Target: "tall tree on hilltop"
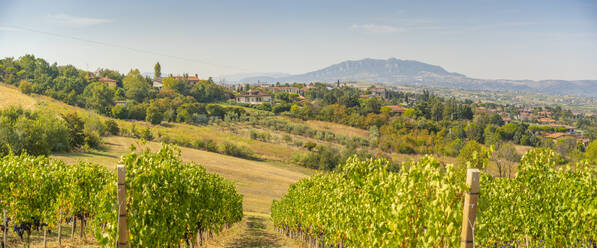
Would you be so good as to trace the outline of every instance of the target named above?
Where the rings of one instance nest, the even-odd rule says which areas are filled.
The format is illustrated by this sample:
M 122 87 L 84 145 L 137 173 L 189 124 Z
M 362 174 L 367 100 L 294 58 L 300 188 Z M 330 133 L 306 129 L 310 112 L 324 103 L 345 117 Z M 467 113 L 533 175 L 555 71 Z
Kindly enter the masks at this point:
M 154 67 L 154 79 L 160 78 L 161 76 L 161 66 L 159 62 L 157 62 Z

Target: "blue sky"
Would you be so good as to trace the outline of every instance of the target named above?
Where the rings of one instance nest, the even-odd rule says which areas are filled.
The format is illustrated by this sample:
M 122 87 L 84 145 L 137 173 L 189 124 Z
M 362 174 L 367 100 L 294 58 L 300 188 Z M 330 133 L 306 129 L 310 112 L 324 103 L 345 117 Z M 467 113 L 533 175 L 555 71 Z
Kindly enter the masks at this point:
M 393 57 L 414 60 L 442 66 L 448 71 L 462 73 L 470 77 L 496 79 L 597 79 L 597 1 L 581 0 L 555 1 L 517 1 L 495 0 L 457 1 L 260 1 L 96 1 L 75 0 L 71 1 L 22 1 L 0 0 L 0 57 L 17 57 L 31 53 L 60 64 L 72 64 L 84 69 L 94 70 L 101 66 L 125 72 L 134 67 L 149 73 L 156 61 L 160 61 L 164 72 L 198 74 L 202 77 L 240 73 L 269 72 L 304 73 L 346 60 Z

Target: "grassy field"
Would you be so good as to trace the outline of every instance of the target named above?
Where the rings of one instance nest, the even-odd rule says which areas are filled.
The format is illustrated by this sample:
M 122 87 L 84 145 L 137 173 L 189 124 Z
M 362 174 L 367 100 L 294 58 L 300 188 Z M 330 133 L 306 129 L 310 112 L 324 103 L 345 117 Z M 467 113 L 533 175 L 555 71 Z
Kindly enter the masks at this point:
M 281 164 L 249 160 L 204 151 L 181 147 L 181 153 L 183 161 L 194 162 L 202 165 L 210 172 L 216 173 L 234 182 L 240 193 L 244 195 L 244 211 L 249 212 L 268 214 L 272 199 L 279 199 L 287 190 L 289 185 L 310 174 L 310 170 L 302 167 L 286 165 Z M 98 151 L 79 153 L 56 154 L 51 157 L 65 161 L 68 163 L 74 163 L 80 160 L 102 164 L 111 169 L 115 167 L 119 160 L 120 156 L 129 152 L 129 146 L 134 145 L 142 149 L 149 149 L 156 152 L 161 146 L 158 142 L 147 142 L 143 144 L 136 139 L 116 136 L 104 138 L 104 145 L 102 149 Z

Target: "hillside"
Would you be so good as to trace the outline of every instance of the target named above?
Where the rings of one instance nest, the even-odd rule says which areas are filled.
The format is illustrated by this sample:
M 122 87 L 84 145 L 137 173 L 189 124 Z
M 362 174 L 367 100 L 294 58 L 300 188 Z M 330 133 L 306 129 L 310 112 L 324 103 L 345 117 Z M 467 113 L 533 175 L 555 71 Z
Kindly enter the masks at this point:
M 273 76 L 269 75 L 246 77 L 239 82 L 267 82 L 271 83 L 278 82 L 334 82 L 338 80 L 345 82 L 356 82 L 383 83 L 393 85 L 428 86 L 470 90 L 517 91 L 562 95 L 597 96 L 597 80 L 577 80 L 573 81 L 559 80 L 544 80 L 540 81 L 522 80 L 488 79 L 481 79 L 469 78 L 462 74 L 449 72 L 440 66 L 428 64 L 417 61 L 392 58 L 386 60 L 365 58 L 361 60 L 351 61 L 346 61 L 318 70 L 301 74 L 281 76 Z
M 208 172 L 216 173 L 233 182 L 239 192 L 244 196 L 243 203 L 245 219 L 208 242 L 208 247 L 299 247 L 298 243 L 274 232 L 269 215 L 272 200 L 281 198 L 291 184 L 312 174 L 312 170 L 275 161 L 254 161 L 180 146 L 183 161 L 195 162 L 204 166 Z M 116 136 L 103 137 L 103 143 L 100 149 L 83 152 L 77 152 L 51 155 L 51 157 L 70 163 L 85 161 L 100 164 L 111 169 L 115 168 L 121 156 L 128 153 L 131 145 L 135 145 L 140 149 L 149 149 L 155 152 L 160 146 L 159 142 L 145 142 L 135 138 Z M 186 133 L 189 137 L 210 135 L 220 141 L 224 140 L 241 143 L 252 143 L 256 148 L 271 149 L 267 154 L 259 155 L 277 160 L 284 160 L 293 150 L 283 145 L 261 142 L 232 135 L 234 134 L 217 135 L 212 128 L 218 127 L 200 127 L 183 124 L 171 124 L 173 125 L 154 126 L 153 130 L 157 132 L 170 133 Z M 71 106 L 44 96 L 23 94 L 16 88 L 5 85 L 0 85 L 0 108 L 18 105 L 28 109 L 41 109 L 45 111 L 57 113 L 76 112 L 80 115 L 84 116 L 93 114 L 87 110 Z M 71 244 L 77 247 L 95 245 L 92 240 L 80 240 L 76 238 L 74 244 L 69 240 L 63 240 L 64 244 Z M 144 125 L 144 122 L 132 122 L 116 120 L 121 128 L 126 128 L 134 125 Z M 14 242 L 19 243 L 18 238 L 10 231 L 8 239 L 9 244 Z M 70 233 L 69 226 L 63 226 L 63 234 L 66 238 Z M 32 239 L 34 243 L 40 243 L 41 237 L 34 233 Z M 58 244 L 52 241 L 47 244 L 51 247 Z M 56 234 L 52 233 L 49 238 L 56 239 Z

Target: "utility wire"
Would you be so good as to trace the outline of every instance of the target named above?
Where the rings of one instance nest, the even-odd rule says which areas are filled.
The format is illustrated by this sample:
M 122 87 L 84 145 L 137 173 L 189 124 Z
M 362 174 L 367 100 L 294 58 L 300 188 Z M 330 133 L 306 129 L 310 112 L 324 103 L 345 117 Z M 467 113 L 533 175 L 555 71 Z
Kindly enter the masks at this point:
M 11 28 L 19 30 L 24 31 L 52 36 L 80 41 L 86 43 L 105 46 L 124 49 L 139 53 L 143 53 L 148 54 L 161 56 L 179 60 L 191 62 L 213 66 L 218 67 L 224 67 L 244 71 L 248 71 L 240 67 L 213 63 L 204 60 L 187 58 L 179 56 L 163 53 L 156 52 L 149 50 L 142 49 L 136 48 L 115 44 L 105 42 L 86 39 L 67 35 L 44 31 L 37 30 L 24 27 L 17 26 L 11 25 L 4 25 L 3 27 Z

